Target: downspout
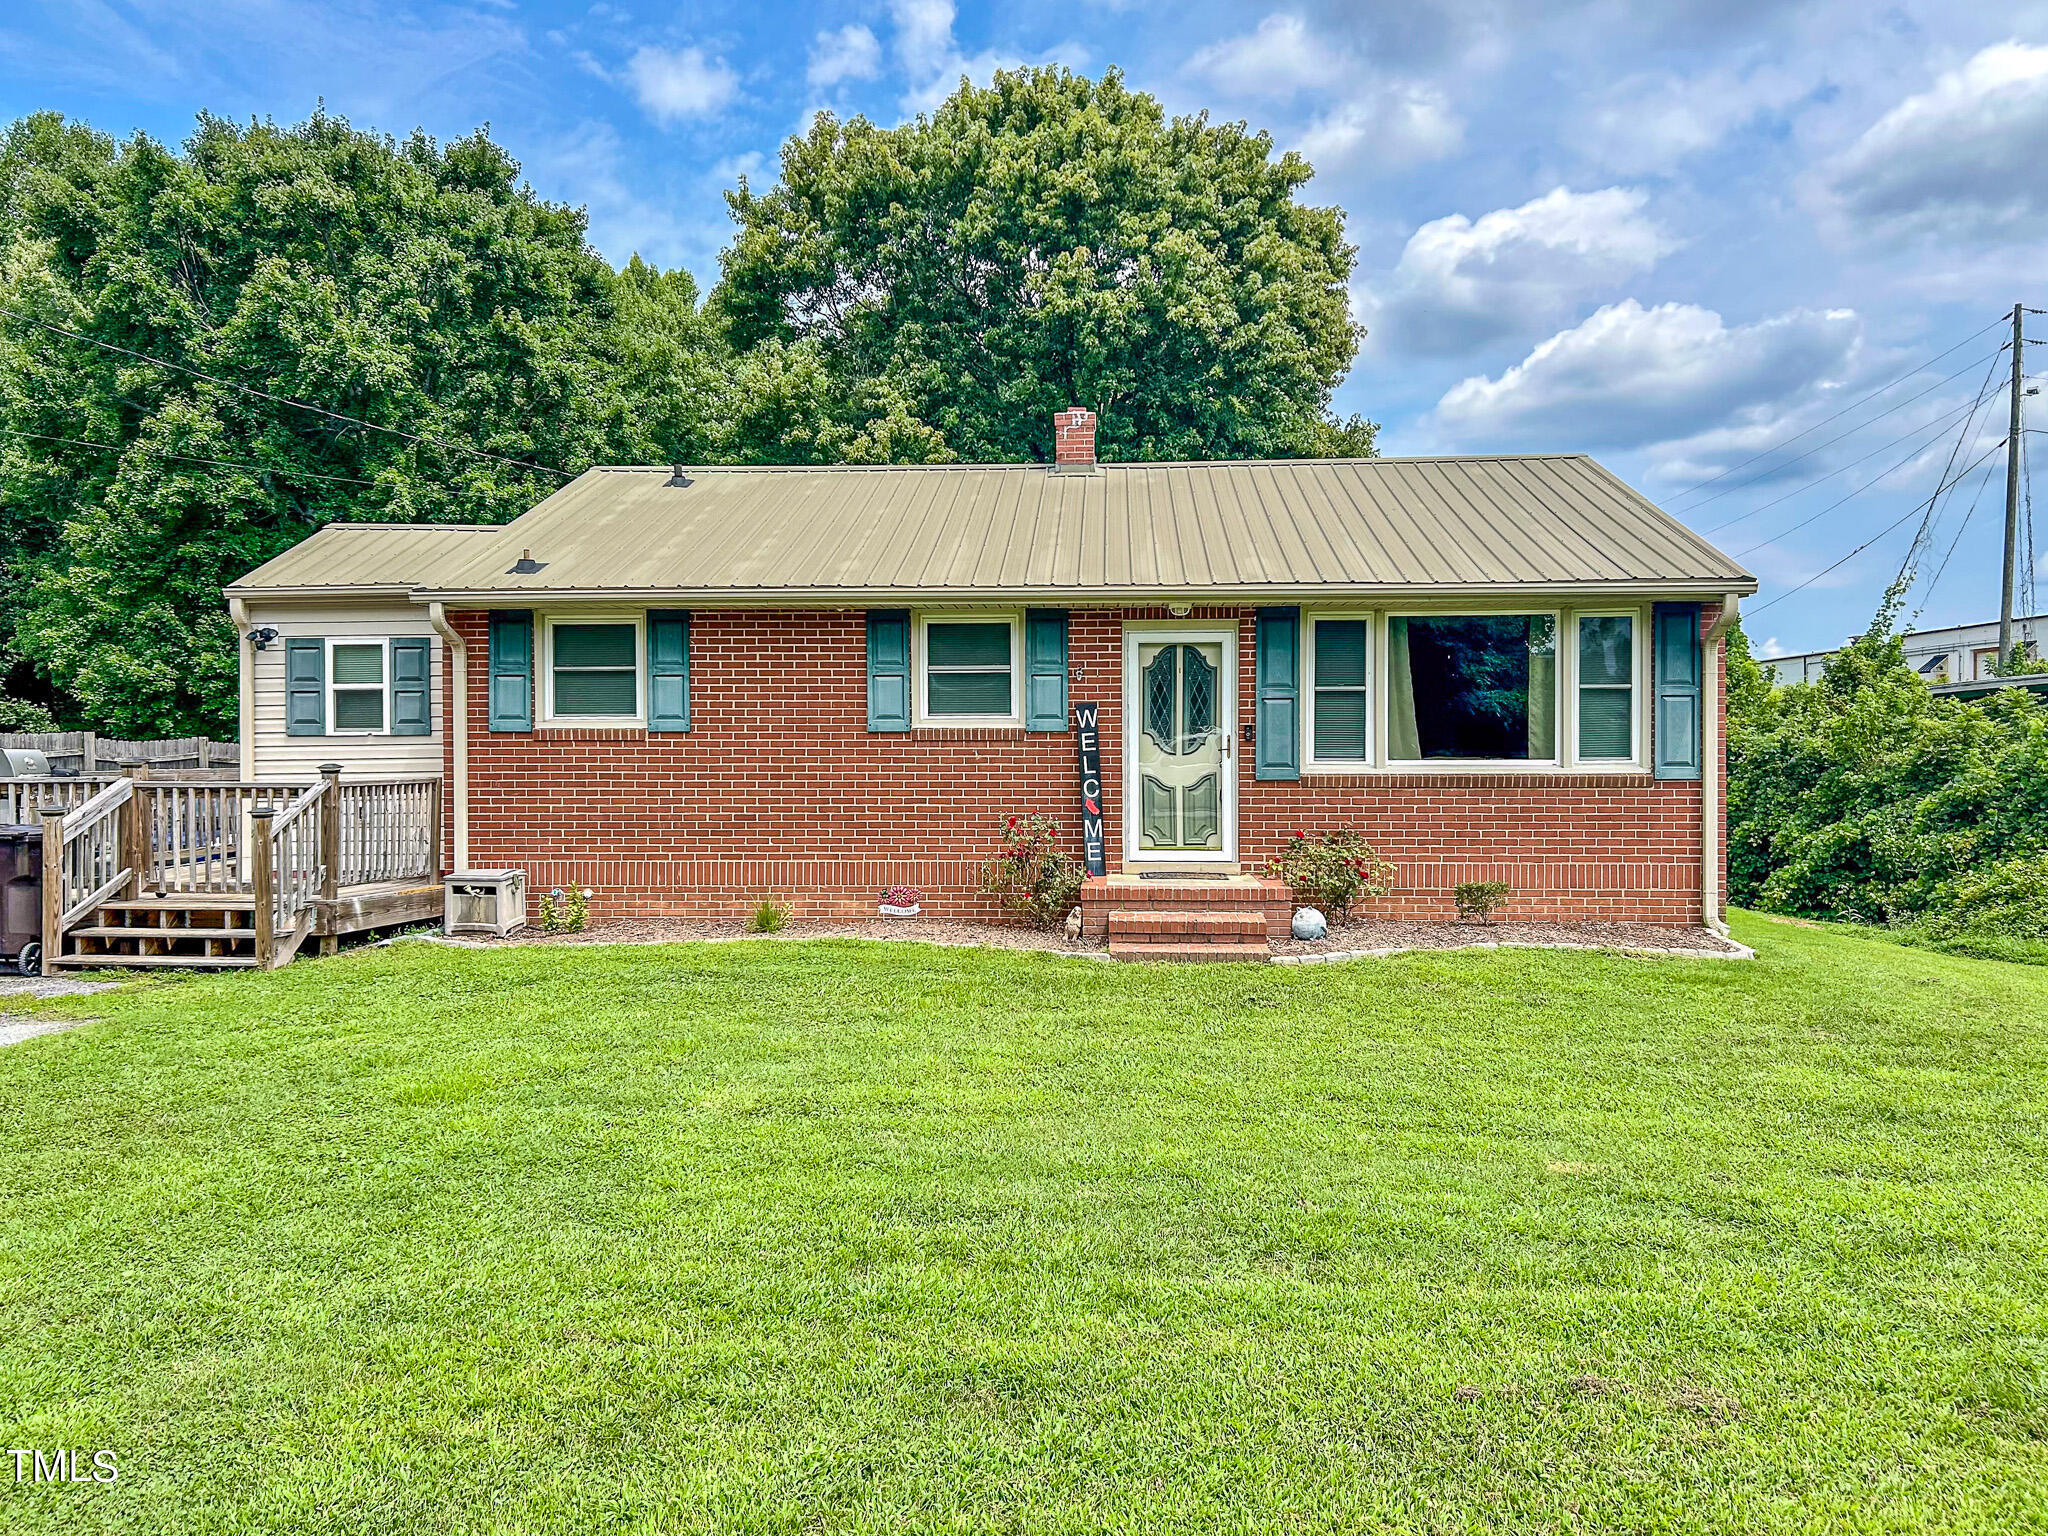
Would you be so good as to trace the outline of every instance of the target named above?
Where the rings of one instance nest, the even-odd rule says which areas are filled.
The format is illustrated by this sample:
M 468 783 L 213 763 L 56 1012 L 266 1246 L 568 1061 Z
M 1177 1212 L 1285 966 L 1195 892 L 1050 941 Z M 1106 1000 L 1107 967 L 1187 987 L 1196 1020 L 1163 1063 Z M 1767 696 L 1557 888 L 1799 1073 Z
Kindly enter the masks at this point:
M 1737 616 L 1738 598 L 1730 593 L 1722 599 L 1721 609 L 1703 636 L 1702 717 L 1703 740 L 1701 829 L 1702 921 L 1710 931 L 1727 938 L 1729 931 L 1720 914 L 1721 857 L 1720 812 L 1723 762 L 1720 738 L 1719 660 L 1723 634 Z
M 469 867 L 469 745 L 467 651 L 465 639 L 449 624 L 443 602 L 433 601 L 428 604 L 431 625 L 443 641 L 450 670 L 452 707 L 449 722 L 452 756 L 453 869 L 462 870 Z
M 236 632 L 238 659 L 238 776 L 244 783 L 253 782 L 255 774 L 254 690 L 253 659 L 249 645 L 249 624 L 246 605 L 241 597 L 230 597 L 228 601 L 232 623 Z

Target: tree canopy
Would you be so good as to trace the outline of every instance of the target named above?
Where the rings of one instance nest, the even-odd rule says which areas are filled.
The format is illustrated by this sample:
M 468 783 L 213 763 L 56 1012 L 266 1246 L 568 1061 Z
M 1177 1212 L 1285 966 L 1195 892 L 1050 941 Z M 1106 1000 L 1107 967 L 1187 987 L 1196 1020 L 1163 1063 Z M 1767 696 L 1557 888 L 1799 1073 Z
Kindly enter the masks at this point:
M 823 117 L 785 146 L 779 185 L 730 195 L 738 230 L 708 303 L 687 272 L 611 266 L 588 245 L 583 212 L 539 198 L 485 130 L 447 144 L 365 132 L 324 111 L 290 128 L 205 116 L 176 151 L 142 135 L 120 142 L 47 112 L 20 119 L 0 137 L 0 541 L 0 730 L 57 719 L 133 736 L 234 729 L 236 644 L 219 588 L 331 520 L 504 521 L 595 462 L 933 462 L 1049 459 L 1052 412 L 1075 403 L 1097 408 L 1104 457 L 1129 459 L 1371 452 L 1372 424 L 1332 420 L 1327 404 L 1356 347 L 1343 296 L 1353 261 L 1339 211 L 1299 202 L 1309 166 L 1241 126 L 1173 118 L 1111 73 L 1098 83 L 1052 68 L 1004 74 L 896 130 Z
M 1354 262 L 1340 210 L 1296 199 L 1313 172 L 1297 153 L 1275 156 L 1269 136 L 1198 117 L 1167 118 L 1154 98 L 1127 90 L 1113 69 L 1097 82 L 1051 66 L 998 74 L 989 88 L 964 86 L 933 113 L 892 129 L 824 114 L 783 148 L 779 183 L 763 194 L 743 185 L 727 197 L 738 228 L 711 303 L 736 351 L 783 347 L 782 369 L 815 368 L 830 410 L 842 395 L 854 397 L 853 417 L 901 416 L 927 429 L 918 449 L 971 461 L 1049 461 L 1053 412 L 1076 403 L 1097 410 L 1102 455 L 1126 460 L 1370 453 L 1372 426 L 1332 421 L 1327 408 L 1357 348 L 1344 293 Z

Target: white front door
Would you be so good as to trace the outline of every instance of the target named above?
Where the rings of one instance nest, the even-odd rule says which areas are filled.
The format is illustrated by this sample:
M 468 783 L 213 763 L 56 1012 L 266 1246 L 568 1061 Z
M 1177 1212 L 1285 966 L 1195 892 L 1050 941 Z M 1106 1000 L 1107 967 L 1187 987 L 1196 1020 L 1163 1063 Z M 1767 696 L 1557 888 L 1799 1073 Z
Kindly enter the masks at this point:
M 1235 860 L 1236 816 L 1236 635 L 1234 629 L 1131 629 L 1125 632 L 1125 863 L 1229 863 Z

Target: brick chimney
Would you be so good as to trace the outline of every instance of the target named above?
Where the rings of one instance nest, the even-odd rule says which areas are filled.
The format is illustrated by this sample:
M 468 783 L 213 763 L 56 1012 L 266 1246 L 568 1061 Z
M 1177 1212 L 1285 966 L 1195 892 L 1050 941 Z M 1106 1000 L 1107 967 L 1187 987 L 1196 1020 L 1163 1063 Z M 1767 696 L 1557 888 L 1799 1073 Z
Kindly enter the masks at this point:
M 1096 414 L 1084 408 L 1074 407 L 1055 414 L 1055 472 L 1092 472 L 1096 466 Z

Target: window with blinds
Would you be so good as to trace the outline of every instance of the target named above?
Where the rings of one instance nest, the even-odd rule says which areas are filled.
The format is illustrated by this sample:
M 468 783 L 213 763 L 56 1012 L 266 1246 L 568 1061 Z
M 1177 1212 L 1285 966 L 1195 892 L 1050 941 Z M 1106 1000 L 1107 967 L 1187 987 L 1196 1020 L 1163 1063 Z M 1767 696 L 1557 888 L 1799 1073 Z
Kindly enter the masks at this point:
M 1311 760 L 1316 763 L 1361 763 L 1368 758 L 1367 619 L 1318 619 L 1313 622 Z
M 1627 615 L 1580 615 L 1577 619 L 1577 757 L 1582 761 L 1629 761 L 1635 757 L 1635 641 L 1633 617 Z
M 549 626 L 550 662 L 550 716 L 559 719 L 634 719 L 639 715 L 638 657 L 640 628 L 632 622 L 551 622 Z

